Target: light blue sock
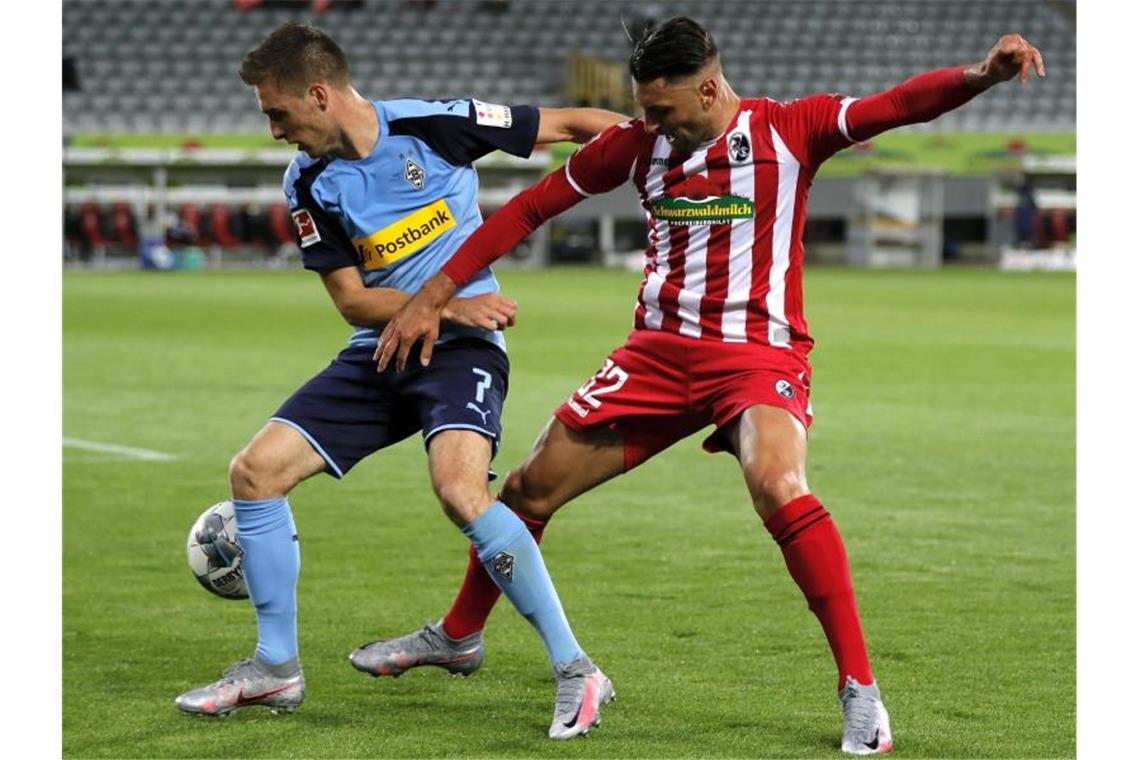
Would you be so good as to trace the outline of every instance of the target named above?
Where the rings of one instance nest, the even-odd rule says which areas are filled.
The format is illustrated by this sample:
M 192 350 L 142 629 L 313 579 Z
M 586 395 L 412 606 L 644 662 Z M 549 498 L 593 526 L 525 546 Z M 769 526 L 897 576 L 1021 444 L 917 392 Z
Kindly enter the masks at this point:
M 271 665 L 284 663 L 298 656 L 296 588 L 300 567 L 300 552 L 296 529 L 287 497 L 254 501 L 233 500 L 239 542 L 243 549 L 242 568 L 249 595 L 255 607 L 258 627 L 257 659 Z
M 573 661 L 584 654 L 572 632 L 537 545 L 524 523 L 503 502 L 498 501 L 462 530 L 475 547 L 481 562 L 490 576 L 517 609 L 537 630 L 544 642 L 552 665 Z

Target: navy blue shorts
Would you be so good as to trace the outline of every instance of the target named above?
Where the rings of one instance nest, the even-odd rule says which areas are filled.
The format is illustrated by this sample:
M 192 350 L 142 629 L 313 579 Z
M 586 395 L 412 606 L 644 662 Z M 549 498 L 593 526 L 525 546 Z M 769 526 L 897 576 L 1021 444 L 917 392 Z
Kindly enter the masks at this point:
M 328 367 L 304 384 L 281 406 L 271 419 L 288 425 L 300 432 L 326 461 L 326 471 L 339 479 L 364 457 L 422 431 L 425 445 L 435 433 L 453 428 L 480 432 L 492 440 L 493 454 L 497 451 L 501 434 L 500 418 L 508 387 L 509 362 L 503 350 L 481 339 L 460 338 L 437 345 L 429 366 L 423 367 L 418 363 L 419 345 L 413 347 L 405 372 L 397 373 L 393 365 L 379 374 L 370 347 L 348 347 L 341 352 Z

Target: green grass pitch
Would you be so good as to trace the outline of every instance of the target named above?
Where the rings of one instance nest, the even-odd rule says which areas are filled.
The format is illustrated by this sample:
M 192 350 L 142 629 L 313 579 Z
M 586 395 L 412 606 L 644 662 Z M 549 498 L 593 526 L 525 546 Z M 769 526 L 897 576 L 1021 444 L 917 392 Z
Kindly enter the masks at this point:
M 570 505 L 554 521 L 542 548 L 579 639 L 615 682 L 619 697 L 589 738 L 558 745 L 545 739 L 554 687 L 539 639 L 505 602 L 489 620 L 485 667 L 468 681 L 431 670 L 375 681 L 351 669 L 346 654 L 364 641 L 405 632 L 446 611 L 465 565 L 465 540 L 434 504 L 418 437 L 370 458 L 341 482 L 318 476 L 291 496 L 302 542 L 300 640 L 310 699 L 291 717 L 253 708 L 220 722 L 183 716 L 172 705 L 175 694 L 208 681 L 254 646 L 254 619 L 249 603 L 216 599 L 199 588 L 186 568 L 184 542 L 190 522 L 204 507 L 227 496 L 227 461 L 294 388 L 326 364 L 348 336 L 315 276 L 301 272 L 68 274 L 64 276 L 64 434 L 69 437 L 170 452 L 175 461 L 146 461 L 70 447 L 64 449 L 63 614 L 63 748 L 66 757 L 374 757 L 378 756 L 709 757 L 838 757 L 840 718 L 827 644 L 749 503 L 734 459 L 702 453 L 697 436 Z M 1072 275 L 1016 275 L 989 271 L 873 272 L 808 268 L 807 310 L 816 339 L 809 480 L 844 532 L 875 670 L 892 716 L 898 757 L 1059 757 L 1075 755 L 1075 289 Z M 616 271 L 556 269 L 500 273 L 505 290 L 520 301 L 520 324 L 508 333 L 513 367 L 499 471 L 520 461 L 552 409 L 588 376 L 629 331 L 638 275 Z

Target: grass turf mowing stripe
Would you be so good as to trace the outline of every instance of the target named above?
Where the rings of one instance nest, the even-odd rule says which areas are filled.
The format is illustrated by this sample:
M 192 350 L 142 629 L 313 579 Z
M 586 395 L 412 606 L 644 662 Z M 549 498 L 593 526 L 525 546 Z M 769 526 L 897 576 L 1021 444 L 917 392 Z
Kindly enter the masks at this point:
M 115 444 L 64 437 L 62 441 L 63 446 L 102 453 L 108 453 L 131 459 L 139 459 L 149 461 L 170 461 L 178 458 L 174 454 L 146 449 L 131 447 Z

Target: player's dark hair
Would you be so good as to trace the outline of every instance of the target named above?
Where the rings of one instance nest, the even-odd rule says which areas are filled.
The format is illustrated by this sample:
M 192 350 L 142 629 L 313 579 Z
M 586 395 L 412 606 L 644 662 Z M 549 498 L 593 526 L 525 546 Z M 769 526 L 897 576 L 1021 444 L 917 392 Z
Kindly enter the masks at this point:
M 290 21 L 281 25 L 266 37 L 259 46 L 245 55 L 238 73 L 244 83 L 255 86 L 268 81 L 280 89 L 298 95 L 314 82 L 325 82 L 336 87 L 347 87 L 351 79 L 346 55 L 332 38 L 318 28 L 306 24 Z
M 692 75 L 698 71 L 710 60 L 718 55 L 718 50 L 712 35 L 691 18 L 679 16 L 669 19 L 656 26 L 650 27 L 634 47 L 629 60 L 629 71 L 637 82 L 644 83 L 663 77 L 669 80 Z

